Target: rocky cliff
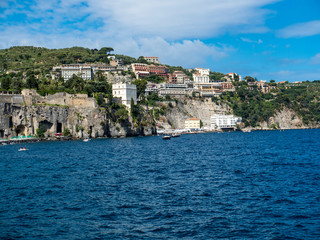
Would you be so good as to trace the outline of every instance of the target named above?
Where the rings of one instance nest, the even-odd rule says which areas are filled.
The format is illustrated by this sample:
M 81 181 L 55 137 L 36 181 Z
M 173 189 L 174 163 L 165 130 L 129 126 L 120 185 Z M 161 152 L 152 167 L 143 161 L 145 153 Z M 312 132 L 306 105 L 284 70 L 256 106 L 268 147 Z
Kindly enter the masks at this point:
M 166 115 L 168 122 L 176 128 L 184 128 L 185 120 L 189 118 L 199 118 L 203 123 L 203 127 L 210 127 L 210 118 L 214 113 L 223 114 L 230 114 L 231 110 L 228 106 L 224 104 L 222 105 L 218 105 L 212 102 L 211 98 L 202 99 L 198 99 L 194 98 L 194 99 L 187 98 L 183 101 L 178 101 L 174 108 L 170 108 Z
M 194 99 L 187 98 L 183 101 L 179 101 L 175 104 L 170 104 L 173 106 L 169 107 L 167 103 L 162 103 L 162 104 L 166 110 L 164 115 L 158 118 L 157 125 L 164 129 L 177 128 L 175 129 L 184 128 L 185 120 L 189 118 L 199 118 L 203 123 L 203 127 L 210 127 L 210 117 L 214 114 L 232 114 L 232 109 L 228 105 L 224 104 L 219 105 L 214 102 L 212 102 L 211 98 L 204 99 L 192 98 Z M 248 127 L 245 129 L 267 130 L 275 128 L 284 129 L 295 129 L 308 128 L 312 127 L 315 128 L 319 128 L 320 126 L 312 124 L 306 125 L 303 122 L 302 118 L 296 113 L 291 109 L 284 108 L 273 116 L 269 118 L 267 122 L 261 122 L 259 127 L 254 128 Z M 244 128 L 244 124 L 240 127 Z
M 153 123 L 152 118 L 145 121 L 143 126 L 135 126 L 130 118 L 122 122 L 113 121 L 109 118 L 105 110 L 97 107 L 86 107 L 62 106 L 43 103 L 28 105 L 5 100 L 0 103 L 0 137 L 4 137 L 10 135 L 14 136 L 29 135 L 36 135 L 38 129 L 42 126 L 45 137 L 51 137 L 57 133 L 61 133 L 67 129 L 70 131 L 71 137 L 78 137 L 76 138 L 89 137 L 95 138 L 100 137 L 120 137 L 146 135 L 156 134 L 156 129 Z

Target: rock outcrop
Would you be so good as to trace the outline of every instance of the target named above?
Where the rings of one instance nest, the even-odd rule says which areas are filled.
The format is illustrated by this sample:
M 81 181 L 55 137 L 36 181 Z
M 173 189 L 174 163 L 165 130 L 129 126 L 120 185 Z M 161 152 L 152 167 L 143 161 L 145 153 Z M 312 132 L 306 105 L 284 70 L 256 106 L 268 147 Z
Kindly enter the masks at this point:
M 224 115 L 233 114 L 232 109 L 228 105 L 224 104 L 219 105 L 214 102 L 212 102 L 211 98 L 201 99 L 195 98 L 191 99 L 186 97 L 184 101 L 179 101 L 175 104 L 170 104 L 174 106 L 169 107 L 167 103 L 161 103 L 165 106 L 166 111 L 164 116 L 160 116 L 157 122 L 157 125 L 164 129 L 177 128 L 175 129 L 184 128 L 185 120 L 189 118 L 196 118 L 200 119 L 203 123 L 203 127 L 210 127 L 210 117 L 214 114 L 220 114 Z M 307 125 L 303 123 L 302 117 L 295 113 L 292 109 L 284 108 L 273 116 L 268 119 L 268 121 L 259 123 L 259 126 L 254 128 L 248 127 L 245 129 L 256 130 L 268 130 L 276 128 L 283 129 L 292 129 L 315 128 L 319 128 L 320 126 L 312 124 Z
M 71 96 L 73 105 L 77 101 L 78 106 L 70 105 L 62 105 L 54 104 L 53 97 L 49 96 L 50 104 L 46 103 L 46 99 L 42 98 L 36 97 L 37 101 L 41 103 L 35 103 L 33 98 L 30 104 L 12 101 L 12 97 L 1 98 L 0 105 L 0 137 L 25 135 L 36 135 L 41 125 L 44 131 L 44 136 L 48 138 L 53 136 L 57 133 L 61 133 L 68 130 L 71 137 L 80 138 L 93 137 L 91 138 L 104 137 L 120 137 L 146 135 L 151 135 L 156 134 L 156 129 L 152 119 L 145 121 L 143 126 L 135 126 L 131 119 L 120 122 L 115 122 L 108 118 L 105 110 L 95 106 L 82 104 L 77 98 L 77 96 Z M 61 101 L 60 96 L 63 94 L 58 94 L 57 102 Z

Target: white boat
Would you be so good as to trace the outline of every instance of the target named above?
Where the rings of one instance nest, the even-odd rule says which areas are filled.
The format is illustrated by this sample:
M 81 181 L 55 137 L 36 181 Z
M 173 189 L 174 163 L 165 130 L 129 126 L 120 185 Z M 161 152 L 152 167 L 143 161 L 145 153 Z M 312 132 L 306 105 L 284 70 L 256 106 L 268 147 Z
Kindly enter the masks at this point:
M 29 149 L 24 148 L 26 147 L 22 147 L 17 151 L 25 151 Z
M 172 137 L 180 137 L 180 134 L 178 133 L 174 133 L 173 132 Z
M 170 140 L 171 138 L 171 136 L 169 135 L 165 135 L 161 138 L 165 140 Z
M 87 138 L 82 141 L 87 142 L 91 140 L 90 138 Z

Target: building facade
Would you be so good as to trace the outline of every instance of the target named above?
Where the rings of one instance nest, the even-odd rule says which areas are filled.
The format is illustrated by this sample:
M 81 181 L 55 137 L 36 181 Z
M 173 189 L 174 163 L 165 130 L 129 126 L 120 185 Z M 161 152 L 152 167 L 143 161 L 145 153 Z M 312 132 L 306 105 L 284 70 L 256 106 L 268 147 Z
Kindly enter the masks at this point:
M 233 128 L 233 130 L 236 126 L 236 125 L 241 123 L 242 119 L 241 117 L 237 117 L 232 115 L 225 115 L 216 114 L 212 115 L 210 120 L 211 124 L 211 129 L 224 129 L 224 128 L 228 129 Z
M 190 82 L 190 78 L 182 71 L 174 71 L 173 73 L 169 73 L 168 75 L 169 79 L 168 77 L 168 83 L 173 84 L 183 84 L 189 82 Z
M 61 66 L 61 75 L 64 79 L 66 81 L 70 79 L 73 75 L 80 77 L 85 80 L 89 80 L 93 78 L 92 68 L 90 65 L 84 64 L 66 64 Z
M 144 57 L 144 58 L 147 62 L 154 63 L 159 63 L 159 58 L 154 56 L 149 56 L 151 57 Z
M 128 84 L 122 83 L 120 84 L 113 84 L 112 87 L 113 96 L 119 98 L 121 98 L 121 103 L 125 105 L 129 108 L 131 107 L 131 100 L 132 98 L 135 104 L 137 103 L 137 90 L 136 85 L 132 84 Z
M 169 69 L 166 67 L 165 66 L 151 65 L 139 63 L 134 63 L 130 66 L 132 67 L 132 71 L 134 72 L 137 79 L 143 77 L 149 76 L 151 74 L 155 74 L 159 76 L 165 77 L 169 77 L 168 76 Z
M 185 120 L 185 129 L 200 129 L 200 119 L 196 118 L 192 118 Z

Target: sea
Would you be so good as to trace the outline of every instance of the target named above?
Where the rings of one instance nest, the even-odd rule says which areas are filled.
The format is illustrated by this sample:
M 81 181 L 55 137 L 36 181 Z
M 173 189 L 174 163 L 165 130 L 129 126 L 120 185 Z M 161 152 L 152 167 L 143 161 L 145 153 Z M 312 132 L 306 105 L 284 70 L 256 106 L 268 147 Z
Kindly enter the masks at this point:
M 320 239 L 320 129 L 267 131 L 190 134 L 164 141 L 160 136 L 123 138 L 119 139 L 93 139 L 88 142 L 78 141 L 54 141 L 0 146 L 0 239 L 304 239 Z M 20 147 L 26 146 L 27 151 L 18 151 Z

